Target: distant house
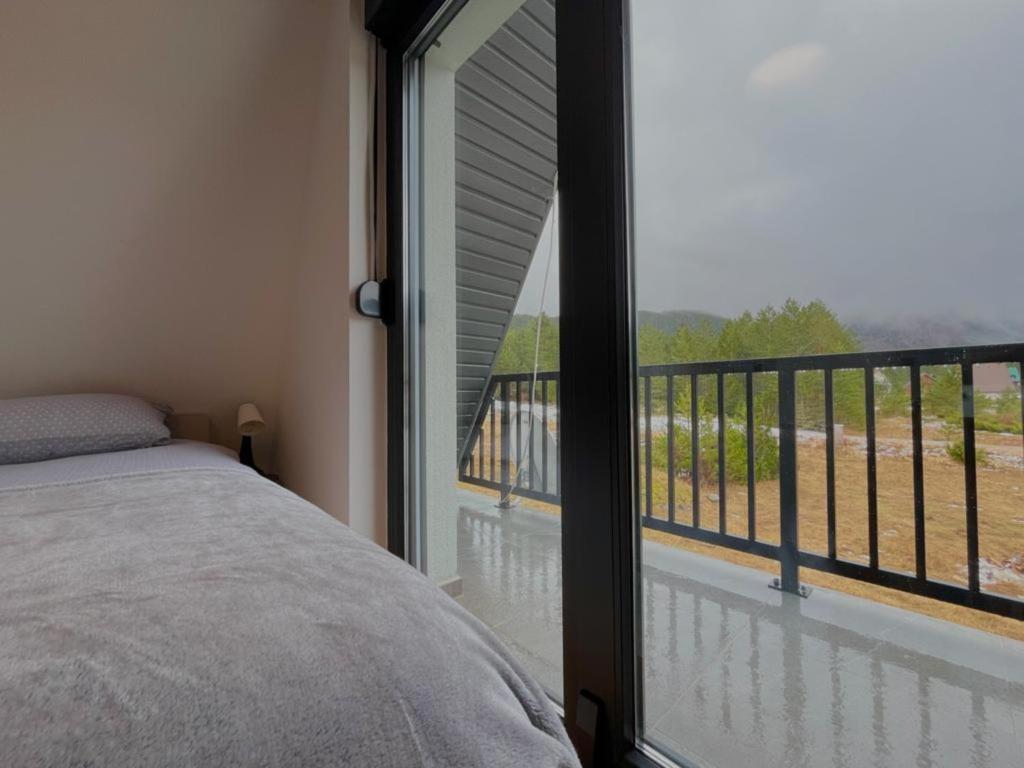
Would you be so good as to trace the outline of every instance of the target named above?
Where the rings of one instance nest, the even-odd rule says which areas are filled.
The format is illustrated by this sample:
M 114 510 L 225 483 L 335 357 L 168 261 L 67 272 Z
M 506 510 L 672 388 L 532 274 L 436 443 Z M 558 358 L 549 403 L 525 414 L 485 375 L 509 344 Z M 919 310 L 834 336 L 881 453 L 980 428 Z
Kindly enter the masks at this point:
M 979 393 L 987 395 L 998 395 L 1008 390 L 1018 391 L 1020 386 L 1020 379 L 1019 370 L 1004 363 L 987 363 L 974 366 L 974 380 L 975 390 Z

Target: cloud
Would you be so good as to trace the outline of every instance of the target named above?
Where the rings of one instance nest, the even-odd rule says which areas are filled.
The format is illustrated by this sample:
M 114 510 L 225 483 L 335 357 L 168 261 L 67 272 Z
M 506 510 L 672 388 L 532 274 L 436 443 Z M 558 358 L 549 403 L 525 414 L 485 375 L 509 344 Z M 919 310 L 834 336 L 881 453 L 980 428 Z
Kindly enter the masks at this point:
M 748 79 L 748 88 L 751 92 L 762 94 L 799 87 L 811 83 L 817 78 L 827 65 L 828 53 L 825 47 L 817 43 L 803 43 L 778 50 L 759 63 L 752 71 Z
M 1007 321 L 1020 318 L 1019 295 L 1024 275 L 1024 146 L 1016 138 L 1024 119 L 1024 93 L 1017 73 L 1024 72 L 1024 2 L 975 4 L 954 0 L 934 0 L 923 15 L 918 3 L 821 0 L 812 14 L 803 0 L 755 3 L 744 0 L 636 0 L 632 17 L 636 302 L 641 309 L 702 309 L 729 316 L 794 297 L 824 300 L 842 316 L 885 317 L 901 311 L 918 316 L 955 314 Z

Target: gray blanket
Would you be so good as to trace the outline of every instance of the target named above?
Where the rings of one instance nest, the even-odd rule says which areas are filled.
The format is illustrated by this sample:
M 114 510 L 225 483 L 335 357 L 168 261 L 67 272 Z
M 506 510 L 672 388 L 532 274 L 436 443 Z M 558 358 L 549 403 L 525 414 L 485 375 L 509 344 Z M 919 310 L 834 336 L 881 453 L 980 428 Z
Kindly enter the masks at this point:
M 215 469 L 156 473 L 0 492 L 0 766 L 302 766 L 514 766 L 518 768 L 578 765 L 558 718 L 545 695 L 488 629 L 413 569 L 287 491 L 257 476 Z

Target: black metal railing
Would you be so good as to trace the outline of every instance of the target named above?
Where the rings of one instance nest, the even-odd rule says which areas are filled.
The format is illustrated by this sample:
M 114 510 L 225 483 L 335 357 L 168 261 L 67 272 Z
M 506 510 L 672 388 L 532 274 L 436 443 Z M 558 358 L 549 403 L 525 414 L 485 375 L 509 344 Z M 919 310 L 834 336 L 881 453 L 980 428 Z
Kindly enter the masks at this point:
M 467 450 L 461 460 L 460 479 L 469 483 L 501 492 L 503 501 L 514 495 L 558 504 L 561 495 L 560 464 L 557 458 L 558 402 L 558 372 L 540 372 L 535 377 L 530 373 L 501 374 L 492 376 L 485 393 L 484 405 L 480 410 L 471 432 Z M 535 388 L 531 397 L 531 382 Z
M 638 497 L 643 525 L 649 528 L 778 561 L 780 568 L 779 588 L 800 594 L 799 568 L 803 567 L 1024 620 L 1024 601 L 981 589 L 978 508 L 978 453 L 976 448 L 974 366 L 989 363 L 1019 364 L 1024 371 L 1024 344 L 1018 344 L 641 366 L 638 371 Z M 460 481 L 500 491 L 504 502 L 513 495 L 560 504 L 558 447 L 558 372 L 538 373 L 533 391 L 529 372 L 493 376 L 460 464 Z M 962 426 L 967 587 L 928 576 L 925 503 L 922 375 L 934 367 L 957 367 L 961 392 L 958 420 Z M 914 570 L 907 573 L 880 564 L 875 373 L 884 369 L 904 369 L 909 391 L 913 482 Z M 862 381 L 866 479 L 868 552 L 866 563 L 840 558 L 837 547 L 836 420 L 835 386 L 839 377 L 848 382 L 851 375 Z M 825 438 L 826 544 L 822 553 L 800 546 L 797 484 L 798 390 L 816 385 L 811 376 L 819 376 Z M 730 531 L 727 510 L 727 390 L 744 404 L 742 423 L 747 503 L 745 532 Z M 772 449 L 776 451 L 779 501 L 778 542 L 766 541 L 758 535 L 757 434 L 771 420 Z M 668 478 L 664 516 L 655 514 L 653 467 L 656 442 L 652 423 L 657 403 L 658 417 L 664 411 L 664 467 Z M 716 460 L 717 519 L 710 527 L 701 507 L 702 455 Z M 681 450 L 692 492 L 688 520 L 681 519 L 676 498 L 677 463 Z M 718 438 L 709 446 L 701 446 L 702 419 Z M 708 379 L 713 380 L 714 405 L 701 395 Z M 689 450 L 674 443 L 689 430 Z M 676 414 L 679 399 L 686 405 L 686 414 Z M 759 415 L 755 404 L 766 404 L 770 406 Z M 1020 415 L 1024 426 L 1024 396 Z

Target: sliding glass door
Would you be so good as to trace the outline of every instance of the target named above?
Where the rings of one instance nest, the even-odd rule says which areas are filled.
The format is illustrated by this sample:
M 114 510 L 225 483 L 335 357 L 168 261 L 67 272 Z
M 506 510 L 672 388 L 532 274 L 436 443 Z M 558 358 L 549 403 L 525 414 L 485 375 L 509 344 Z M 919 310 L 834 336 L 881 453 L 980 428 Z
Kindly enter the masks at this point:
M 551 0 L 474 1 L 436 20 L 418 51 L 407 60 L 409 211 L 408 264 L 411 455 L 410 553 L 412 561 L 497 633 L 557 700 L 562 697 L 560 481 L 558 350 L 559 345 L 555 13 Z
M 389 261 L 399 312 L 389 332 L 391 545 L 493 629 L 560 703 L 585 765 L 1014 765 L 1024 750 L 1024 494 L 1021 381 L 1024 335 L 1019 313 L 1024 163 L 1016 128 L 1024 121 L 1024 99 L 1014 80 L 1024 16 L 1015 3 L 850 0 L 760 3 L 749 0 L 477 0 L 402 4 L 405 27 L 382 15 L 389 55 Z
M 1024 744 L 1024 465 L 1022 461 L 1020 365 L 1024 356 L 1024 320 L 1020 308 L 1024 157 L 1017 130 L 1024 118 L 1024 92 L 1019 86 L 1024 7 L 1017 3 L 893 0 L 760 3 L 752 0 L 631 0 L 631 50 L 637 375 L 638 518 L 643 534 L 638 576 L 643 739 L 667 754 L 699 765 L 996 766 L 1019 765 Z

